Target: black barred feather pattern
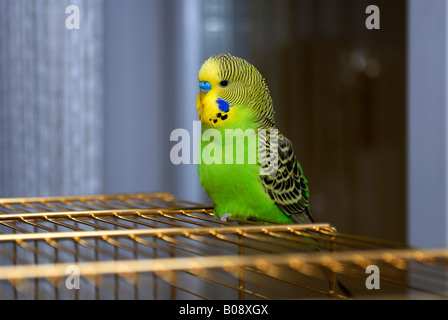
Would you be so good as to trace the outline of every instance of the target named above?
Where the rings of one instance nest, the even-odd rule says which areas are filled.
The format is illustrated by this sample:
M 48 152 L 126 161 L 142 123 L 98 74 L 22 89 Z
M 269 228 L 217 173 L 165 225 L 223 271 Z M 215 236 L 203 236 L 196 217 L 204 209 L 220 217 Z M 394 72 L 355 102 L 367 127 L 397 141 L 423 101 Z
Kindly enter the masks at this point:
M 222 97 L 225 100 L 230 102 L 234 105 L 245 105 L 251 107 L 257 116 L 255 120 L 262 127 L 275 127 L 274 112 L 271 96 L 265 80 L 254 66 L 243 59 L 226 54 L 210 56 L 210 60 L 215 60 L 219 62 L 220 66 L 220 79 L 229 81 L 230 85 Z
M 292 143 L 286 137 L 281 134 L 277 134 L 277 139 L 273 139 L 271 130 L 259 130 L 259 161 L 263 171 L 263 175 L 260 175 L 261 181 L 267 193 L 277 206 L 296 223 L 312 223 L 313 219 L 309 210 L 309 191 L 306 180 L 303 174 L 292 147 Z M 278 159 L 277 163 L 271 161 Z

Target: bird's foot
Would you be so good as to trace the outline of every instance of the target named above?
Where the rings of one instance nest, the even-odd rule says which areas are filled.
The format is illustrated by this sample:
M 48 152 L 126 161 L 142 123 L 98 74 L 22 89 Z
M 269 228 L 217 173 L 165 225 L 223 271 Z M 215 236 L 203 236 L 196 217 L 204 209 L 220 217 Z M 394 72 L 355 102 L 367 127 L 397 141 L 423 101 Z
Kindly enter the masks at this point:
M 225 213 L 221 216 L 220 220 L 224 222 L 227 222 L 227 219 L 232 215 L 229 213 Z

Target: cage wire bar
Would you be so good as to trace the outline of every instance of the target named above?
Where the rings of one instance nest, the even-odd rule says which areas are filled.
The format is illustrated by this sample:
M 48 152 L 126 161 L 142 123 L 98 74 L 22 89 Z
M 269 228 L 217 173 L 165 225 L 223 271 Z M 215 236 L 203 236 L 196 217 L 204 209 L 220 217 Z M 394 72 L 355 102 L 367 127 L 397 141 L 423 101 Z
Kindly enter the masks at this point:
M 167 193 L 133 194 L 0 199 L 0 299 L 291 299 L 416 298 L 447 299 L 448 249 L 417 250 L 386 241 L 339 233 L 330 224 L 280 224 L 262 220 L 243 221 L 238 219 L 218 220 L 213 217 L 213 208 L 178 199 Z M 371 265 L 378 266 L 380 289 L 368 289 L 366 284 L 369 280 L 366 268 Z

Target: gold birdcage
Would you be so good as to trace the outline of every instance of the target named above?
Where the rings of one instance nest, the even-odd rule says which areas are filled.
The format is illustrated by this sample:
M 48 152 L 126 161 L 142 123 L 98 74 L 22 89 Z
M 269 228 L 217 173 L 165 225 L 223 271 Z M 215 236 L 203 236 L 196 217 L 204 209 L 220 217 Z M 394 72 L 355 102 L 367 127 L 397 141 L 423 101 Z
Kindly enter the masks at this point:
M 330 224 L 278 224 L 263 220 L 243 221 L 229 218 L 226 222 L 213 218 L 213 208 L 177 199 L 166 193 L 0 199 L 0 299 L 331 299 L 396 298 L 411 299 L 448 297 L 448 249 L 419 250 L 380 240 L 339 233 Z

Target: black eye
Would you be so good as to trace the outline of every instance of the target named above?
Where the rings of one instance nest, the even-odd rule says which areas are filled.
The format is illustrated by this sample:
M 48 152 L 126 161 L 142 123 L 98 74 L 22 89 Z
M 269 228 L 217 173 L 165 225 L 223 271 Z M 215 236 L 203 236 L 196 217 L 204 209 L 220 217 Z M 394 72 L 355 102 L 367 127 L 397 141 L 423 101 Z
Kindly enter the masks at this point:
M 227 87 L 229 83 L 227 80 L 224 80 L 220 82 L 220 86 L 224 88 L 225 87 Z

